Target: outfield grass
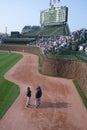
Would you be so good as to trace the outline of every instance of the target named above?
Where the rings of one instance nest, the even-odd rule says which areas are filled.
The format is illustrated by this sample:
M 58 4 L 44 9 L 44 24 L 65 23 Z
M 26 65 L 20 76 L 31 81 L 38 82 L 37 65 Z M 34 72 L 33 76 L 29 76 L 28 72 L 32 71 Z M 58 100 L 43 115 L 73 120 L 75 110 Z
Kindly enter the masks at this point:
M 6 80 L 5 78 L 4 80 L 4 75 L 16 62 L 22 58 L 22 55 L 20 54 L 14 53 L 4 52 L 0 52 L 0 120 L 6 112 L 18 96 L 20 92 L 20 91 L 19 87 L 15 84 L 11 82 Z
M 83 103 L 87 109 L 87 99 L 80 87 L 76 80 L 73 80 L 73 82 L 81 98 L 83 102 Z

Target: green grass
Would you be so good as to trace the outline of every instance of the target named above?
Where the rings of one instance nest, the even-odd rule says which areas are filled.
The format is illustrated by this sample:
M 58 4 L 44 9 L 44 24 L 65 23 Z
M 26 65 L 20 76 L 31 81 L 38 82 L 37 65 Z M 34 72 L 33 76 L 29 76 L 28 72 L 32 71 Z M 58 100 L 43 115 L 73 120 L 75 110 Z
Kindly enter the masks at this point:
M 4 80 L 4 75 L 16 62 L 22 58 L 22 55 L 15 53 L 4 52 L 0 52 L 0 120 L 6 112 L 18 96 L 20 92 L 20 91 L 19 87 L 15 84 L 11 82 L 6 80 L 5 78 Z
M 87 99 L 84 94 L 76 80 L 73 80 L 73 82 L 81 98 L 83 102 L 83 103 L 87 109 Z

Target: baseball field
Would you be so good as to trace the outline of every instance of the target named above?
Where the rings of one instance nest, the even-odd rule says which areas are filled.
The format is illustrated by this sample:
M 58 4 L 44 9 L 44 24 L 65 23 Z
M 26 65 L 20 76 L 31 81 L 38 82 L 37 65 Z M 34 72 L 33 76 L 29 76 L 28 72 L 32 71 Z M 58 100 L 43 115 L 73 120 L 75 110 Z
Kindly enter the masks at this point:
M 0 83 L 0 114 L 2 118 L 1 118 L 0 123 L 0 130 L 28 130 L 26 129 L 33 130 L 87 130 L 87 110 L 82 101 L 74 85 L 72 80 L 68 79 L 61 78 L 43 75 L 38 72 L 38 56 L 32 54 L 26 53 L 17 54 L 6 52 L 5 53 L 1 52 L 0 55 Z M 40 108 L 36 108 L 35 105 L 35 94 L 37 85 L 41 85 L 43 93 L 41 101 L 41 105 Z M 31 99 L 31 103 L 30 107 L 27 108 L 25 104 L 26 104 L 26 89 L 28 85 L 30 85 L 32 93 Z M 9 101 L 7 101 L 7 97 L 6 96 L 3 100 L 5 94 L 7 95 L 8 92 Z M 6 107 L 5 105 L 8 104 L 9 102 L 9 106 Z M 7 111 L 3 110 L 4 108 L 8 110 Z M 2 114 L 1 112 L 2 110 L 3 112 Z M 2 117 L 3 113 L 4 115 L 3 117 Z M 11 98 L 14 97 L 14 99 Z M 17 96 L 12 96 L 15 95 Z

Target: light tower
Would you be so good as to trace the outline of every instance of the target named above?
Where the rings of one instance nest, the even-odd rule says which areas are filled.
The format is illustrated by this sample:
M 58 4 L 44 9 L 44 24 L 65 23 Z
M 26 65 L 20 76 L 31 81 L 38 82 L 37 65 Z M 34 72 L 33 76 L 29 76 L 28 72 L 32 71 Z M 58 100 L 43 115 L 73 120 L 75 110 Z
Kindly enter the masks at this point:
M 7 25 L 5 28 L 5 34 L 7 37 Z

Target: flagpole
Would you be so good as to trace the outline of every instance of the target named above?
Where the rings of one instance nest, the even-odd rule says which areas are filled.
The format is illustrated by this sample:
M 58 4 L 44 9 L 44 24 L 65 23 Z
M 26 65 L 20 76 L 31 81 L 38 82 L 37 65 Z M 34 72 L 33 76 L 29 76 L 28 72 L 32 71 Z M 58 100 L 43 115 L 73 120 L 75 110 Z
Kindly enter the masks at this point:
M 52 0 L 50 0 L 49 6 L 50 5 L 51 7 L 52 3 Z

